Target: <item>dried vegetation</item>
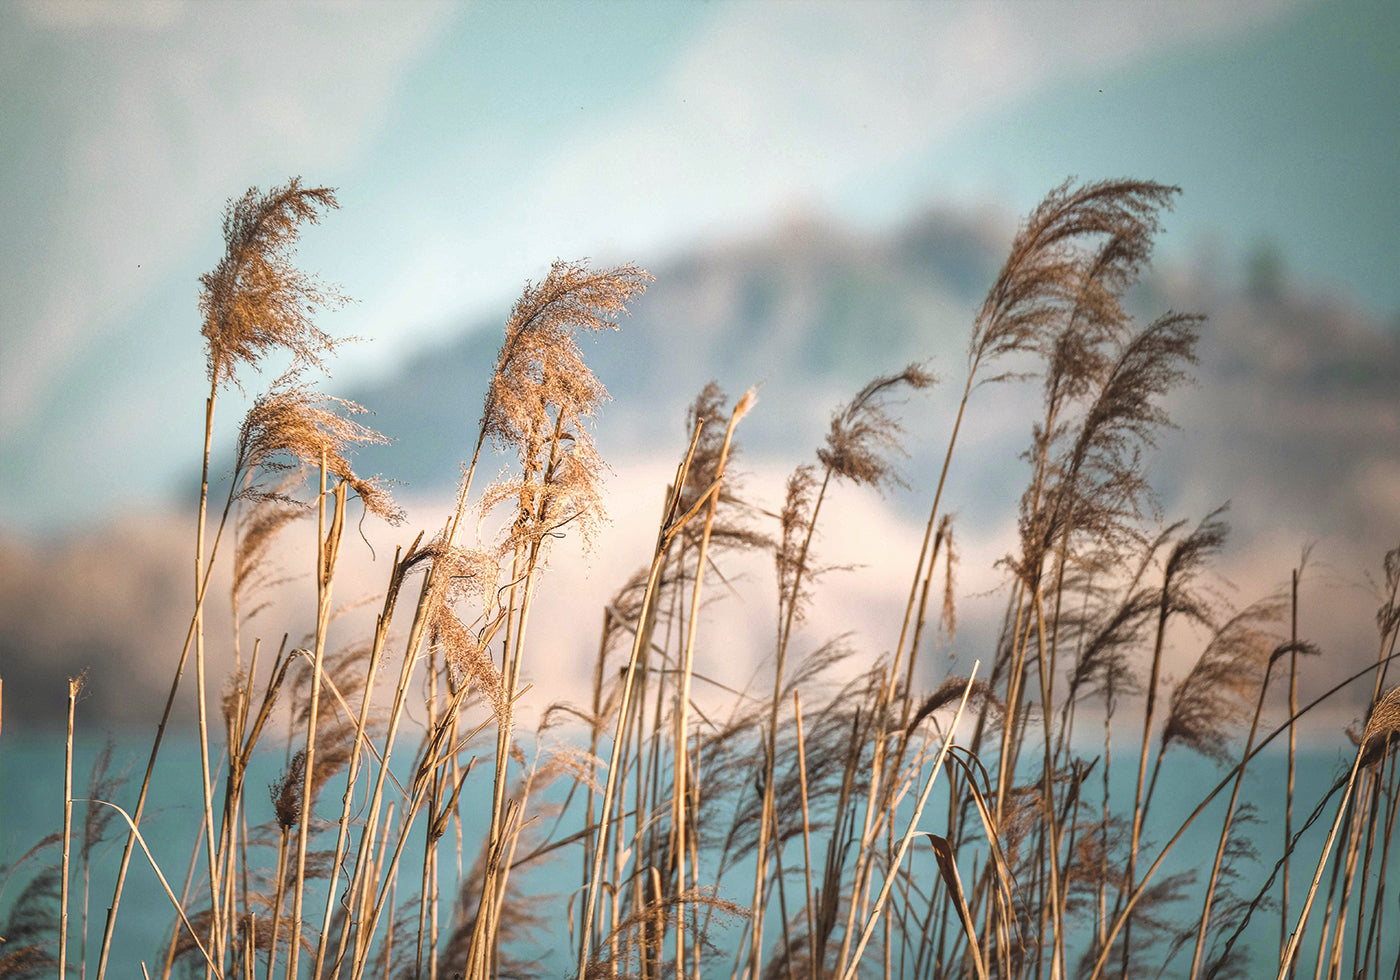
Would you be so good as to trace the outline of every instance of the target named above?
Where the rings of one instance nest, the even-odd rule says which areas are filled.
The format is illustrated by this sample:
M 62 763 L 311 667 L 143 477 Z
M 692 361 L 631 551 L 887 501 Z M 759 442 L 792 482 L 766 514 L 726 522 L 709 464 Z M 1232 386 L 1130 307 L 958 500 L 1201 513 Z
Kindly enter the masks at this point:
M 453 514 L 395 554 L 372 632 L 327 649 L 345 519 L 357 509 L 394 523 L 401 517 L 383 482 L 354 472 L 352 447 L 383 438 L 352 419 L 359 407 L 318 393 L 309 380 L 337 345 L 312 319 L 340 296 L 292 265 L 297 234 L 336 205 L 332 192 L 296 181 L 231 202 L 223 224 L 227 248 L 200 297 L 210 388 L 192 620 L 131 817 L 100 948 L 88 949 L 88 867 L 115 810 L 75 798 L 67 773 L 64 830 L 5 868 L 0 893 L 0 976 L 134 976 L 134 964 L 111 961 L 111 936 L 133 914 L 121 901 L 139 832 L 167 721 L 193 651 L 202 761 L 202 829 L 164 954 L 151 960 L 151 975 L 484 978 L 573 969 L 579 978 L 1111 977 L 1260 975 L 1391 976 L 1396 922 L 1385 879 L 1396 812 L 1400 692 L 1384 685 L 1399 626 L 1400 549 L 1389 554 L 1375 666 L 1353 679 L 1372 678 L 1372 704 L 1349 770 L 1296 833 L 1293 826 L 1298 674 L 1316 648 L 1297 636 L 1297 587 L 1236 611 L 1211 587 L 1210 565 L 1228 536 L 1221 509 L 1190 522 L 1160 523 L 1143 463 L 1168 419 L 1164 399 L 1190 376 L 1201 317 L 1170 312 L 1140 327 L 1125 306 L 1175 188 L 1139 180 L 1056 187 L 1024 222 L 973 326 L 962 390 L 899 625 L 889 636 L 808 636 L 805 614 L 821 601 L 820 531 L 833 479 L 882 492 L 899 483 L 904 431 L 896 407 L 936 379 L 920 364 L 874 380 L 833 414 L 825 444 L 790 476 L 780 514 L 751 507 L 733 470 L 736 428 L 756 400 L 707 387 L 696 399 L 650 560 L 601 610 L 602 630 L 587 703 L 551 706 L 531 738 L 517 735 L 516 705 L 532 668 L 529 617 L 558 538 L 599 534 L 603 470 L 589 427 L 607 394 L 582 359 L 577 335 L 610 330 L 651 278 L 640 269 L 557 262 L 512 308 Z M 1039 379 L 1044 408 L 1032 424 L 1002 636 L 966 677 L 920 661 L 931 616 L 953 631 L 954 536 L 942 493 L 969 406 L 983 386 Z M 774 632 L 760 689 L 737 693 L 727 716 L 701 712 L 692 689 L 712 656 L 701 615 L 711 578 L 740 553 L 767 554 L 775 570 Z M 272 564 L 279 533 L 313 516 L 317 524 L 315 629 L 303 646 L 269 656 L 241 639 L 281 571 Z M 290 357 L 291 371 L 252 403 L 234 449 L 234 484 L 217 523 L 206 518 L 210 437 L 216 394 L 273 354 Z M 209 573 L 232 514 L 235 675 L 223 685 L 217 733 L 206 709 L 203 616 Z M 1279 846 L 1253 838 L 1254 808 L 1240 797 L 1251 762 L 1285 733 L 1290 779 L 1263 805 L 1287 810 Z M 1177 764 L 1196 773 L 1190 817 L 1159 817 L 1159 776 Z M 1184 870 L 1172 849 L 1209 819 L 1221 819 L 1212 867 Z M 264 796 L 247 772 L 286 723 L 285 767 Z M 1290 863 L 1313 866 L 1312 823 L 1336 813 L 1304 901 L 1289 893 Z M 1238 887 L 1253 849 L 1280 855 L 1274 878 L 1254 896 Z M 1275 946 L 1244 957 L 1237 939 L 1261 915 L 1279 923 Z M 488 443 L 515 465 L 483 490 L 471 484 Z M 126 798 L 102 762 L 84 799 Z M 529 958 L 542 929 L 557 952 L 547 967 Z M 1175 682 L 1164 669 L 1171 651 L 1195 664 Z M 67 882 L 82 869 L 81 925 Z M 530 871 L 549 862 L 554 895 Z

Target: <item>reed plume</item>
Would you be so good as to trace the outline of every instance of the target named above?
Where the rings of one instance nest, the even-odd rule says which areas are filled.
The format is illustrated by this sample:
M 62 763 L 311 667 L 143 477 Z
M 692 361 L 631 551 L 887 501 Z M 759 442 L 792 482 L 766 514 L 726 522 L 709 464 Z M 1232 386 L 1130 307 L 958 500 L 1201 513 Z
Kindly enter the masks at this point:
M 715 517 L 709 528 L 709 550 L 716 558 L 726 551 L 765 550 L 774 546 L 771 536 L 755 528 L 752 522 L 760 517 L 757 509 L 744 498 L 745 475 L 734 463 L 742 454 L 742 444 L 732 440 L 726 450 L 724 425 L 711 424 L 731 416 L 733 409 L 726 394 L 717 382 L 711 380 L 699 392 L 686 411 L 686 430 L 699 432 L 678 505 L 683 514 L 697 505 L 712 488 L 722 469 L 723 480 L 717 492 Z M 695 546 L 705 532 L 702 524 L 687 523 L 680 532 L 682 539 Z
M 587 540 L 599 518 L 597 484 L 601 463 L 586 425 L 608 393 L 584 362 L 576 339 L 579 332 L 596 333 L 616 326 L 616 318 L 626 311 L 626 303 L 643 291 L 651 276 L 631 265 L 598 271 L 588 269 L 585 263 L 556 261 L 541 284 L 528 283 L 506 322 L 505 336 L 485 399 L 478 442 L 459 496 L 458 521 L 465 508 L 467 488 L 484 440 L 517 451 L 524 473 L 518 487 L 521 515 L 531 514 L 536 535 L 550 522 L 578 521 Z M 551 470 L 549 489 L 534 478 Z M 553 455 L 562 449 L 565 461 Z
M 241 513 L 235 525 L 236 536 L 230 590 L 235 655 L 241 663 L 242 653 L 239 639 L 241 627 L 271 605 L 268 591 L 291 580 L 289 576 L 279 573 L 272 565 L 271 551 L 281 532 L 294 521 L 307 515 L 307 507 L 288 496 L 297 480 L 288 478 L 272 490 L 257 492 L 253 504 Z M 255 603 L 249 608 L 244 607 L 249 601 Z M 245 490 L 251 490 L 251 483 Z
M 1013 241 L 1009 254 L 976 319 L 969 347 L 970 375 L 981 362 L 1027 351 L 1048 352 L 1048 331 L 1078 308 L 1116 309 L 1118 291 L 1143 261 L 1159 226 L 1158 211 L 1167 206 L 1180 188 L 1133 180 L 1100 181 L 1073 188 L 1071 178 L 1050 192 L 1029 216 Z M 1085 253 L 1081 243 L 1106 238 L 1114 250 L 1100 249 Z
M 834 474 L 855 484 L 881 488 L 890 483 L 904 484 L 894 469 L 891 456 L 906 455 L 899 441 L 904 428 L 889 412 L 889 399 L 902 387 L 917 391 L 933 386 L 936 377 L 919 364 L 910 364 L 900 373 L 874 378 L 848 403 L 833 414 L 824 446 L 817 450 L 818 459 Z
M 1280 599 L 1272 598 L 1252 605 L 1229 619 L 1216 633 L 1187 675 L 1172 691 L 1167 718 L 1161 733 L 1160 759 L 1170 745 L 1179 743 L 1217 762 L 1225 762 L 1229 758 L 1228 745 L 1235 726 L 1246 719 L 1272 655 L 1281 645 L 1281 638 L 1267 626 L 1278 622 L 1284 607 Z
M 500 573 L 500 555 L 491 551 L 450 546 L 441 537 L 421 551 L 418 558 L 436 563 L 427 592 L 426 618 L 429 646 L 442 652 L 454 686 L 472 683 L 488 698 L 499 718 L 505 709 L 501 675 L 486 647 L 498 626 L 503 611 L 498 608 L 496 588 Z M 472 601 L 482 602 L 483 610 L 471 625 L 481 624 L 474 630 L 458 615 L 458 605 Z
M 234 471 L 239 474 L 284 472 L 297 463 L 306 468 L 318 468 L 324 459 L 327 471 L 351 486 L 369 512 L 395 525 L 404 517 L 380 479 L 358 477 L 345 454 L 356 444 L 383 445 L 390 440 L 350 417 L 367 411 L 353 402 L 318 394 L 286 375 L 266 393 L 258 397 L 246 415 L 238 435 Z M 268 494 L 254 482 L 240 494 L 252 500 Z M 272 491 L 273 499 L 282 499 L 282 494 Z
M 226 207 L 223 224 L 226 252 L 212 271 L 201 276 L 202 293 L 199 301 L 210 381 L 219 385 L 236 382 L 235 371 L 241 363 L 255 368 L 272 352 L 289 352 L 295 371 L 310 368 L 321 370 L 340 342 L 317 327 L 312 317 L 317 308 L 338 306 L 345 301 L 339 292 L 298 269 L 292 261 L 301 225 L 317 223 L 323 213 L 339 207 L 331 188 L 304 188 L 299 177 L 265 192 L 252 188 Z
M 0 976 L 22 978 L 48 976 L 60 963 L 52 951 L 51 939 L 58 931 L 61 876 L 58 866 L 49 866 L 42 869 L 29 880 L 11 905 L 4 922 L 5 945 L 0 953 Z

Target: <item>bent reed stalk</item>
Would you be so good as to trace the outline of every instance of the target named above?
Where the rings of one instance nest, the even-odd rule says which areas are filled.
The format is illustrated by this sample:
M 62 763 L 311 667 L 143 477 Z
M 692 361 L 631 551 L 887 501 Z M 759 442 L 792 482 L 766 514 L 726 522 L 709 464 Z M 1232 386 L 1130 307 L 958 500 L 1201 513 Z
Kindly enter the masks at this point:
M 607 391 L 585 364 L 577 338 L 612 330 L 652 279 L 641 269 L 559 261 L 512 306 L 451 513 L 394 555 L 373 624 L 363 636 L 337 618 L 333 587 L 356 552 L 342 532 L 359 510 L 396 525 L 403 518 L 383 482 L 356 473 L 352 448 L 386 440 L 354 419 L 360 407 L 318 393 L 314 380 L 338 345 L 313 319 L 344 298 L 291 263 L 299 232 L 337 206 L 333 192 L 293 181 L 228 203 L 223 259 L 200 283 L 207 377 L 192 616 L 133 808 L 101 800 L 119 785 L 95 770 L 88 801 L 71 795 L 77 681 L 71 682 L 62 829 L 0 876 L 0 977 L 87 971 L 86 870 L 112 808 L 128 826 L 95 974 L 135 972 L 111 953 L 132 854 L 141 847 L 175 909 L 164 976 L 510 978 L 572 969 L 577 980 L 719 976 L 757 980 L 1141 975 L 1148 970 L 1215 978 L 1254 970 L 1238 942 L 1253 918 L 1278 909 L 1266 970 L 1291 974 L 1311 918 L 1324 920 L 1312 954 L 1327 973 L 1378 971 L 1387 951 L 1385 871 L 1396 814 L 1397 689 L 1384 687 L 1400 628 L 1400 548 L 1387 554 L 1377 662 L 1301 709 L 1297 693 L 1318 648 L 1298 635 L 1299 592 L 1234 610 L 1212 583 L 1212 565 L 1228 540 L 1222 507 L 1192 522 L 1159 522 L 1145 461 L 1170 419 L 1164 407 L 1194 366 L 1201 318 L 1172 312 L 1139 326 L 1128 303 L 1177 188 L 1134 179 L 1060 185 L 1026 218 L 974 319 L 956 414 L 922 424 L 898 403 L 935 383 L 921 363 L 874 379 L 834 412 L 824 444 L 789 477 L 778 513 L 754 504 L 744 485 L 739 421 L 756 408 L 752 389 L 732 405 L 713 383 L 696 398 L 647 561 L 603 608 L 591 690 L 542 710 L 534 733 L 521 731 L 531 671 L 549 669 L 530 624 L 561 538 L 591 543 L 602 530 L 602 461 L 591 434 Z M 1033 378 L 1043 386 L 1030 434 L 1001 634 L 965 676 L 929 663 L 930 619 L 954 629 L 954 503 L 946 499 L 956 447 L 974 431 L 981 390 Z M 840 573 L 824 564 L 822 528 L 842 519 L 836 486 L 893 491 L 906 429 L 939 430 L 941 462 L 900 615 L 870 635 L 819 636 L 809 619 Z M 190 654 L 195 661 L 202 820 L 183 899 L 168 886 L 141 830 L 161 747 Z M 1294 832 L 1296 719 L 1374 670 L 1373 705 L 1347 775 Z M 314 629 L 268 659 L 257 636 L 246 669 L 238 646 L 279 578 L 272 556 L 316 507 Z M 1248 770 L 1286 732 L 1288 776 L 1280 877 L 1245 902 Z M 768 649 L 732 651 L 708 620 L 728 568 L 755 555 L 772 562 L 773 584 L 755 590 L 775 624 Z M 237 669 L 221 697 L 225 762 L 205 703 L 210 648 L 226 641 L 204 635 L 207 591 L 229 520 L 235 527 L 232 648 Z M 216 396 L 267 359 L 291 364 L 251 405 L 233 448 L 231 488 L 216 525 L 207 512 Z M 1203 812 L 1230 787 L 1208 879 L 1163 871 Z M 1204 763 L 1228 769 L 1179 825 L 1163 816 L 1159 790 Z M 1300 911 L 1290 907 L 1289 863 L 1329 805 L 1338 808 Z M 82 943 L 69 943 L 73 804 L 86 804 Z M 266 797 L 248 791 L 250 767 L 280 751 L 285 764 Z M 758 666 L 746 690 L 724 686 L 714 666 L 739 654 Z M 3 885 L 56 848 L 60 860 L 7 899 Z M 539 870 L 567 854 L 580 876 L 564 893 Z M 1326 909 L 1313 914 L 1324 870 L 1340 837 Z M 483 489 L 473 479 L 493 453 L 505 468 Z M 1288 658 L 1287 700 L 1269 680 Z M 571 960 L 531 961 L 542 945 Z M 941 612 L 934 589 L 938 562 L 946 583 Z M 1073 728 L 1101 717 L 1101 736 Z M 276 749 L 279 718 L 293 735 Z

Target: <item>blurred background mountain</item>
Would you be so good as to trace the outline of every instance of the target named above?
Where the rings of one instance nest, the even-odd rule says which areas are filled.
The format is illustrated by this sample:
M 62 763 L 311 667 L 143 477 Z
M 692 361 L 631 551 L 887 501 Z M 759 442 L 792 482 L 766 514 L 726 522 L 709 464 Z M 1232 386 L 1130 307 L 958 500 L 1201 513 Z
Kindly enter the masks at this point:
M 882 509 L 896 534 L 874 552 L 896 580 L 914 562 L 918 530 L 960 392 L 967 332 L 1013 230 L 1010 223 L 944 209 L 926 214 L 887 234 L 869 235 L 814 218 L 791 218 L 770 233 L 672 260 L 654 269 L 656 281 L 614 332 L 583 340 L 587 359 L 614 396 L 596 425 L 599 447 L 614 467 L 610 490 L 643 503 L 610 507 L 626 545 L 593 560 L 579 589 L 561 585 L 584 623 L 645 556 L 646 534 L 669 467 L 684 449 L 686 407 L 712 378 L 733 396 L 757 383 L 761 401 L 740 429 L 743 466 L 769 485 L 755 488 L 759 498 L 780 492 L 782 473 L 812 458 L 832 410 L 874 376 L 925 360 L 944 378 L 932 395 L 904 405 L 906 490 L 864 504 Z M 1195 519 L 1228 499 L 1235 531 L 1222 568 L 1245 602 L 1284 582 L 1305 545 L 1316 542 L 1323 567 L 1303 616 L 1334 647 L 1335 670 L 1318 673 L 1313 686 L 1368 657 L 1369 595 L 1364 584 L 1400 531 L 1399 346 L 1394 329 L 1340 300 L 1294 288 L 1282 258 L 1270 251 L 1262 271 L 1234 284 L 1214 279 L 1207 263 L 1158 265 L 1132 297 L 1143 321 L 1168 310 L 1206 311 L 1196 383 L 1169 400 L 1178 429 L 1167 432 L 1147 466 L 1165 519 Z M 188 576 L 198 474 L 187 467 L 171 503 L 36 542 L 10 536 L 0 543 L 0 643 L 8 716 L 17 723 L 61 711 L 63 676 L 89 670 L 88 716 L 116 723 L 148 720 L 163 690 L 188 619 Z M 396 479 L 412 528 L 431 530 L 448 512 L 461 461 L 474 442 L 485 388 L 500 343 L 498 322 L 471 323 L 407 361 L 384 378 L 343 392 L 375 413 L 369 421 L 394 442 L 358 452 L 356 468 Z M 962 536 L 991 561 L 1010 549 L 1038 392 L 1034 383 L 990 385 L 977 394 L 947 494 Z M 220 670 L 229 669 L 227 602 L 213 601 L 208 630 Z M 982 656 L 993 639 L 994 615 L 964 631 L 953 653 Z M 843 625 L 865 633 L 873 653 L 889 641 L 873 609 Z M 1000 573 L 964 564 L 964 597 L 996 587 Z M 760 608 L 770 601 L 772 582 L 757 575 L 743 586 Z M 408 543 L 411 529 L 373 531 L 376 548 Z M 587 672 L 590 638 L 574 636 L 580 682 Z M 272 642 L 296 627 L 295 621 L 267 623 Z M 869 525 L 868 510 L 837 520 Z

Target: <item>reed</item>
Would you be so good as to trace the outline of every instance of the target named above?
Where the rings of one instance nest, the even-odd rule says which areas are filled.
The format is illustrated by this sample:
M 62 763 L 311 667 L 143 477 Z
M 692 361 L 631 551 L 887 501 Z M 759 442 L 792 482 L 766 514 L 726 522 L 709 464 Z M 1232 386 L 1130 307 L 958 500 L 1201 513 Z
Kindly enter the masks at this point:
M 71 791 L 77 686 L 70 687 L 62 828 L 0 876 L 0 977 L 87 973 L 87 890 L 94 853 L 118 812 L 128 828 L 95 972 L 134 973 L 110 955 L 133 850 L 142 848 L 176 910 L 162 976 L 495 978 L 532 975 L 531 938 L 547 927 L 580 979 L 724 976 L 754 980 L 853 980 L 857 977 L 1098 978 L 1167 970 L 1190 947 L 1190 980 L 1250 970 L 1239 943 L 1253 918 L 1278 915 L 1278 976 L 1294 972 L 1305 940 L 1317 976 L 1382 975 L 1386 965 L 1400 705 L 1386 680 L 1400 630 L 1400 548 L 1387 555 L 1376 662 L 1303 707 L 1297 692 L 1320 647 L 1298 634 L 1299 572 L 1285 593 L 1240 606 L 1226 600 L 1212 570 L 1229 537 L 1222 507 L 1192 523 L 1160 518 L 1145 464 L 1194 365 L 1201 317 L 1171 312 L 1139 326 L 1128 300 L 1177 188 L 1131 179 L 1059 186 L 1025 219 L 974 320 L 956 414 L 927 426 L 907 400 L 935 382 L 920 363 L 877 377 L 836 410 L 815 458 L 794 467 L 775 513 L 751 502 L 741 465 L 742 419 L 757 408 L 753 390 L 733 403 L 713 384 L 694 401 L 645 564 L 602 609 L 595 667 L 583 704 L 550 704 L 533 734 L 521 730 L 521 700 L 544 661 L 531 622 L 562 537 L 588 545 L 604 530 L 601 459 L 591 433 L 607 392 L 585 363 L 578 338 L 610 331 L 651 280 L 642 269 L 557 261 L 510 309 L 454 507 L 394 554 L 368 631 L 342 629 L 335 598 L 344 563 L 358 559 L 346 522 L 403 519 L 384 481 L 356 472 L 353 448 L 385 439 L 356 420 L 361 408 L 319 392 L 319 376 L 340 342 L 316 326 L 315 313 L 344 299 L 291 262 L 298 234 L 336 206 L 333 192 L 291 182 L 229 202 L 224 257 L 200 283 L 208 391 L 191 618 L 133 808 L 121 808 L 103 756 L 81 801 Z M 1038 378 L 1040 383 L 999 638 L 966 676 L 928 662 L 933 619 L 954 631 L 954 513 L 944 497 L 959 440 L 977 423 L 979 391 Z M 879 494 L 904 486 L 897 465 L 925 428 L 947 430 L 921 541 L 914 547 L 902 614 L 884 636 L 818 635 L 809 616 L 842 574 L 823 558 L 822 530 L 841 520 L 836 484 Z M 168 722 L 192 653 L 201 765 L 200 826 L 181 897 L 154 862 L 141 827 Z M 1346 773 L 1295 827 L 1297 720 L 1367 677 L 1373 705 Z M 713 668 L 729 651 L 705 620 L 733 564 L 757 555 L 771 563 L 772 639 L 746 689 L 725 688 Z M 1255 835 L 1249 775 L 1266 749 L 1288 759 L 1275 873 L 1250 902 L 1238 895 Z M 314 594 L 302 647 L 257 633 L 282 574 L 275 557 L 292 534 L 309 538 L 315 513 Z M 208 512 L 216 396 L 267 362 L 290 367 L 253 400 L 230 452 L 233 480 L 217 522 Z M 210 719 L 204 615 L 210 575 L 230 527 L 234 670 Z M 1225 802 L 1202 877 L 1165 870 L 1218 797 Z M 69 945 L 74 803 L 85 803 L 81 937 Z M 1325 815 L 1334 817 L 1301 907 L 1291 898 L 1289 872 Z M 544 894 L 538 868 L 568 860 L 580 873 L 564 894 Z M 266 798 L 248 789 L 253 765 L 280 752 L 285 765 Z M 1165 785 L 1193 790 L 1185 820 L 1161 812 Z M 474 485 L 477 467 L 493 456 L 504 468 L 486 487 Z

